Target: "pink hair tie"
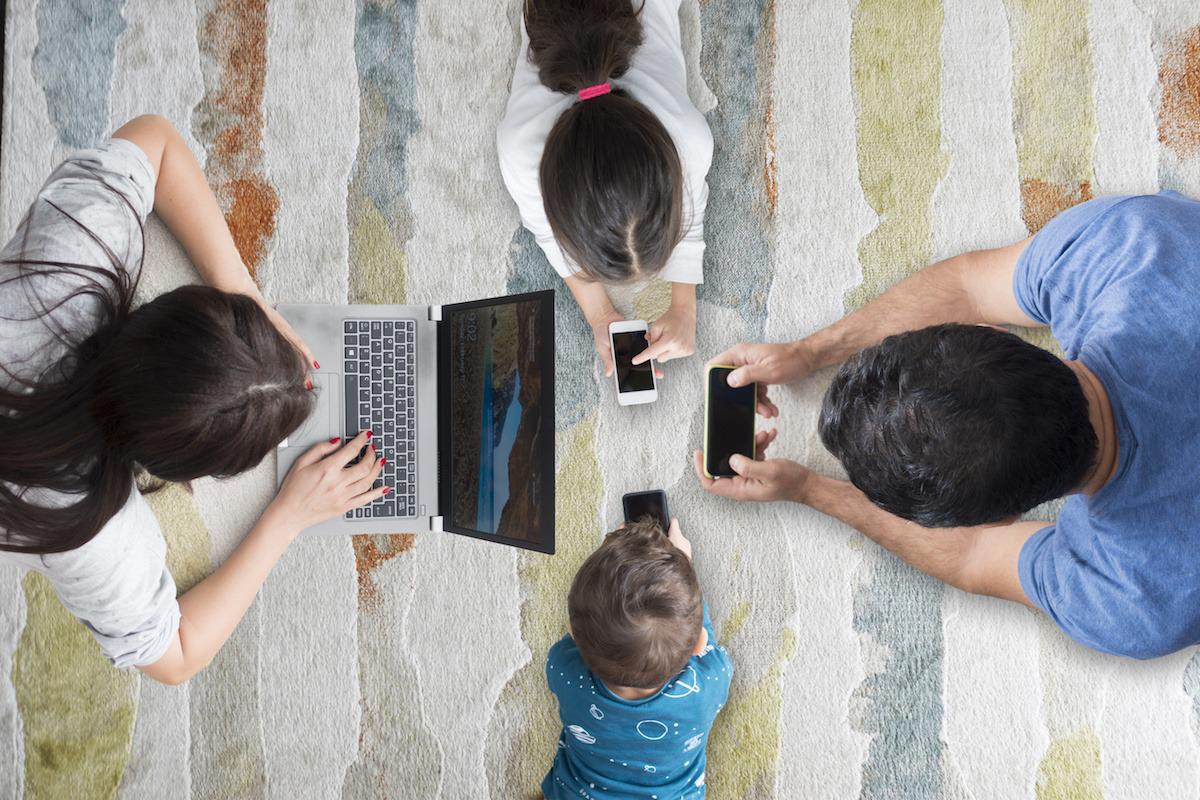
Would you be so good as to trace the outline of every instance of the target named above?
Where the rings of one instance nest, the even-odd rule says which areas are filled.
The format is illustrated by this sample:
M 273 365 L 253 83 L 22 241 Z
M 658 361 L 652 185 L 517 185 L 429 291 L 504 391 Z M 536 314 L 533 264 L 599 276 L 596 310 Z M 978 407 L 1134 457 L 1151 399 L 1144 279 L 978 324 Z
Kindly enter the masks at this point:
M 612 91 L 611 83 L 606 81 L 604 83 L 584 88 L 578 94 L 580 101 L 585 101 L 600 96 L 608 94 Z

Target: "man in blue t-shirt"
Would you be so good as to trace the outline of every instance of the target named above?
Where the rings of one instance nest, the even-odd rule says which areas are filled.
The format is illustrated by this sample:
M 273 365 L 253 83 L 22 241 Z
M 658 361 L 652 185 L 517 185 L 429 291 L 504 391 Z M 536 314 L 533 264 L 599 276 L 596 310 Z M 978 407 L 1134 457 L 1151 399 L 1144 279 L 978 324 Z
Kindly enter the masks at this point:
M 778 415 L 765 385 L 797 382 L 819 368 L 844 361 L 825 397 L 819 426 L 823 443 L 842 461 L 851 483 L 821 477 L 788 460 L 734 461 L 737 478 L 713 482 L 697 472 L 708 491 L 741 500 L 796 500 L 843 520 L 914 566 L 960 589 L 1010 599 L 1042 609 L 1071 637 L 1097 650 L 1140 658 L 1162 656 L 1200 641 L 1200 425 L 1200 203 L 1170 191 L 1150 196 L 1100 198 L 1066 210 L 1032 238 L 998 250 L 970 253 L 931 265 L 830 327 L 792 344 L 740 344 L 713 360 L 741 366 L 729 379 L 735 385 L 759 382 L 762 415 Z M 1066 354 L 1063 360 L 993 325 L 1048 326 Z M 1041 503 L 1069 494 L 1056 522 L 1019 521 L 1020 515 Z

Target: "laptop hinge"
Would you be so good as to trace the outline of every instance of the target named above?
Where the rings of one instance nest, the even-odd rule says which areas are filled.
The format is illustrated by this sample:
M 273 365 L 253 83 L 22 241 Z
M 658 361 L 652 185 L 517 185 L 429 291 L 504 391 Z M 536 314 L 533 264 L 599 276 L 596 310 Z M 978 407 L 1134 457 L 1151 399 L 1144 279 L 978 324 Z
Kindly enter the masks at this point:
M 444 532 L 443 524 L 444 520 L 444 516 L 434 516 L 430 518 L 430 530 L 433 532 Z
M 430 306 L 429 315 L 429 321 L 442 321 L 442 305 L 434 305 Z

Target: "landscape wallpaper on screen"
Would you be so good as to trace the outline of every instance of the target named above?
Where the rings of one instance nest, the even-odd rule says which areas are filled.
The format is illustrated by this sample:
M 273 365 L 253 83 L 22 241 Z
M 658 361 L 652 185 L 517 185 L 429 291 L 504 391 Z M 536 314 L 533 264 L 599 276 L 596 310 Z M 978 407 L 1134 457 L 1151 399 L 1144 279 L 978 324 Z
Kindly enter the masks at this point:
M 537 302 L 520 302 L 497 306 L 462 310 L 452 314 L 451 391 L 452 442 L 451 453 L 453 491 L 450 518 L 453 525 L 500 536 L 531 541 L 537 540 L 540 520 L 540 492 L 544 477 L 536 455 L 542 446 L 541 411 L 542 377 L 536 360 L 540 345 Z

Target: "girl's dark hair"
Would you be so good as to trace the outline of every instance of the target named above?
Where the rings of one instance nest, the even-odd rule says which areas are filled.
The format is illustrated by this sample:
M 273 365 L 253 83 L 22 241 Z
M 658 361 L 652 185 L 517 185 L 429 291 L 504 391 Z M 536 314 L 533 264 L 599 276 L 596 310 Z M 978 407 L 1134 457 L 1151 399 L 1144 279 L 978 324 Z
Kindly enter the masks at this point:
M 538 176 L 547 217 L 559 245 L 586 277 L 606 283 L 622 283 L 658 273 L 682 237 L 683 173 L 679 155 L 669 133 L 653 113 L 626 92 L 614 86 L 612 93 L 574 104 L 561 115 L 547 137 Z M 541 82 L 553 90 L 569 94 L 622 77 L 629 68 L 634 53 L 644 40 L 640 19 L 629 0 L 526 0 L 524 12 L 530 57 L 538 69 Z
M 89 542 L 126 503 L 139 470 L 163 481 L 186 481 L 205 476 L 231 476 L 253 467 L 308 417 L 313 400 L 305 385 L 307 369 L 300 354 L 278 331 L 253 298 L 199 286 L 179 287 L 133 310 L 133 299 L 142 264 L 126 265 L 99 236 L 58 207 L 40 200 L 72 222 L 107 255 L 109 268 L 42 260 L 25 256 L 0 261 L 17 272 L 0 282 L 0 288 L 21 280 L 35 315 L 9 321 L 42 321 L 55 344 L 67 347 L 65 355 L 37 376 L 19 375 L 7 365 L 0 366 L 0 550 L 36 553 L 65 552 Z M 69 305 L 72 312 L 85 307 L 98 321 L 83 339 L 51 314 Z M 37 294 L 38 285 L 51 285 L 64 278 L 80 284 L 67 298 L 50 303 Z M 45 503 L 45 491 L 64 493 L 76 499 L 65 506 Z M 130 202 L 113 188 L 121 203 Z
M 659 522 L 645 518 L 608 534 L 601 546 L 584 562 L 573 580 L 568 597 L 568 610 L 573 638 L 588 669 L 612 685 L 650 689 L 660 687 L 684 668 L 698 641 L 703 624 L 703 606 L 698 580 L 690 560 L 669 541 Z

